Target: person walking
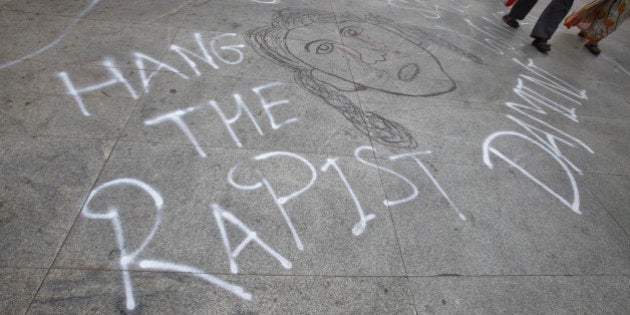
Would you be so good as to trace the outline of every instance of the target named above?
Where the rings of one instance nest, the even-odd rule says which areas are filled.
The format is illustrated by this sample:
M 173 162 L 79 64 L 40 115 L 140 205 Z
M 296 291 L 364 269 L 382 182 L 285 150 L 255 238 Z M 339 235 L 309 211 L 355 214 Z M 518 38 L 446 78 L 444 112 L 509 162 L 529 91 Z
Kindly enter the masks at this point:
M 580 29 L 579 36 L 587 38 L 588 42 L 584 45 L 593 55 L 598 55 L 602 52 L 597 43 L 612 33 L 617 29 L 630 14 L 630 9 L 629 0 L 596 0 L 586 5 L 576 12 L 571 13 L 565 20 L 564 24 L 568 28 L 576 26 Z
M 546 53 L 551 50 L 551 45 L 547 42 L 553 35 L 573 4 L 573 0 L 552 0 L 540 16 L 530 35 L 535 40 L 531 43 L 541 52 Z M 518 20 L 522 20 L 526 17 L 536 4 L 538 0 L 518 0 L 507 15 L 503 16 L 503 21 L 511 27 L 516 28 L 520 27 Z

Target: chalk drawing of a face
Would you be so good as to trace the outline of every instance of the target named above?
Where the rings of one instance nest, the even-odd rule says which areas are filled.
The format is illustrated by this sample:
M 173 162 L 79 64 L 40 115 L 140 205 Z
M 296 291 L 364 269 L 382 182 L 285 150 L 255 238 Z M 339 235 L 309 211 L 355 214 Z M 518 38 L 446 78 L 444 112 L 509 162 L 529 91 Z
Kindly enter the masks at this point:
M 455 83 L 444 71 L 435 57 L 415 44 L 386 29 L 371 23 L 356 21 L 339 22 L 339 35 L 322 32 L 320 38 L 302 45 L 302 42 L 292 41 L 288 42 L 287 46 L 292 54 L 300 56 L 302 60 L 316 71 L 356 84 L 358 89 L 368 88 L 394 94 L 398 94 L 410 96 L 434 96 L 455 90 Z M 309 28 L 317 28 L 317 22 L 307 26 L 292 29 L 289 33 L 297 38 L 304 38 L 303 34 L 312 32 Z M 346 55 L 350 68 L 351 74 L 341 68 L 332 66 L 330 59 L 340 59 Z M 299 51 L 301 48 L 306 54 Z
M 349 13 L 339 14 L 311 9 L 301 9 L 287 8 L 273 13 L 271 26 L 254 29 L 248 32 L 247 41 L 258 54 L 293 71 L 296 82 L 337 110 L 360 131 L 378 142 L 394 147 L 415 148 L 418 144 L 406 128 L 375 113 L 363 110 L 344 95 L 343 91 L 375 90 L 390 94 L 419 97 L 427 97 L 447 93 L 457 89 L 454 80 L 445 72 L 437 58 L 418 44 L 428 39 L 436 42 L 434 37 L 421 30 L 396 24 L 390 20 L 374 15 L 362 17 Z M 449 43 L 437 41 L 442 45 L 477 62 L 477 57 Z M 350 66 L 350 71 L 333 66 L 335 58 L 345 58 Z M 331 27 L 337 30 L 338 34 L 330 33 Z M 289 40 L 289 36 L 306 40 Z

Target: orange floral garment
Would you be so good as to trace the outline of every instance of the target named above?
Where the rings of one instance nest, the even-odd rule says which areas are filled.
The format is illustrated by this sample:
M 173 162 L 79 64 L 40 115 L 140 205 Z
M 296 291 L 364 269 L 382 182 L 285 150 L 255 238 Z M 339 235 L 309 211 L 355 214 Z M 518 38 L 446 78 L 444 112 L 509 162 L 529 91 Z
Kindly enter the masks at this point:
M 615 31 L 620 24 L 630 15 L 630 9 L 629 0 L 597 0 L 586 5 L 576 12 L 571 13 L 564 21 L 564 25 L 568 28 L 576 26 L 582 31 L 586 38 L 592 41 L 599 41 Z

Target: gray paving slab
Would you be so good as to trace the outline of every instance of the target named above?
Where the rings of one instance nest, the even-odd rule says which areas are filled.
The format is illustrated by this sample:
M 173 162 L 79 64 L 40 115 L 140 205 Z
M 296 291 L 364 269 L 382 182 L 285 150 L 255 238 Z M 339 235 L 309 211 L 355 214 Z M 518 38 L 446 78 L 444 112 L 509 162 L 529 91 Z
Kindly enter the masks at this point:
M 150 239 L 151 243 L 142 254 L 143 259 L 158 259 L 184 262 L 210 272 L 226 273 L 230 271 L 218 222 L 212 207 L 215 203 L 237 217 L 250 229 L 257 232 L 262 240 L 291 263 L 293 268 L 287 268 L 253 243 L 238 258 L 239 271 L 246 274 L 375 275 L 404 275 L 404 270 L 387 208 L 379 201 L 384 199 L 382 190 L 373 184 L 379 181 L 377 170 L 349 157 L 339 157 L 335 163 L 350 184 L 351 194 L 334 168 L 324 172 L 319 169 L 332 156 L 300 155 L 306 162 L 287 155 L 267 158 L 270 161 L 253 162 L 253 158 L 269 152 L 258 152 L 250 150 L 210 150 L 207 158 L 198 157 L 196 152 L 185 149 L 180 145 L 151 145 L 131 143 L 119 143 L 102 176 L 110 181 L 124 177 L 139 180 L 154 188 L 165 202 L 161 215 L 156 210 L 154 204 L 138 196 L 139 191 L 132 183 L 127 190 L 124 185 L 87 204 L 92 211 L 84 209 L 82 218 L 78 221 L 56 263 L 57 267 L 100 268 L 119 268 L 120 253 L 116 235 L 107 221 L 95 220 L 89 213 L 105 211 L 100 209 L 116 201 L 119 205 L 123 236 L 129 252 L 140 247 L 144 239 Z M 248 192 L 231 184 L 227 174 L 234 167 L 234 183 L 255 183 L 259 171 L 270 184 L 278 196 L 288 196 L 305 186 L 308 190 L 283 205 L 290 221 L 283 220 L 282 211 L 265 189 Z M 234 249 L 246 237 L 246 233 L 238 230 L 235 224 L 224 221 Z M 368 221 L 362 229 L 353 229 L 362 216 L 376 217 Z M 149 236 L 157 220 L 161 223 L 154 237 Z M 133 264 L 128 268 L 141 269 Z M 308 169 L 315 166 L 315 174 Z M 362 207 L 363 204 L 380 206 Z M 369 162 L 369 156 L 362 158 Z M 359 202 L 360 212 L 355 203 Z M 294 226 L 294 234 L 289 226 Z
M 135 310 L 140 313 L 185 312 L 196 313 L 200 312 L 221 313 L 290 313 L 299 310 L 310 313 L 389 313 L 414 314 L 414 309 L 408 281 L 403 278 L 371 277 L 359 277 L 345 278 L 301 277 L 291 278 L 280 276 L 217 276 L 254 294 L 250 301 L 244 300 L 198 278 L 198 274 L 157 273 L 147 272 L 133 272 Z M 39 294 L 30 308 L 30 313 L 54 313 L 70 309 L 77 312 L 92 312 L 103 313 L 126 312 L 122 286 L 119 272 L 107 271 L 55 270 L 45 281 Z M 77 298 L 68 299 L 69 295 Z
M 91 118 L 84 117 L 77 106 L 72 104 L 73 100 L 61 95 L 40 96 L 36 99 L 8 99 L 4 101 L 6 105 L 2 107 L 2 130 L 11 134 L 28 134 L 44 136 L 57 136 L 77 138 L 114 139 L 120 135 L 133 107 L 128 104 L 129 100 L 121 98 L 97 97 L 84 97 L 83 100 L 90 105 Z
M 461 275 L 480 274 L 588 274 L 627 273 L 629 256 L 627 236 L 618 225 L 610 220 L 607 211 L 583 187 L 577 186 L 581 201 L 580 210 L 583 214 L 578 215 L 560 201 L 541 197 L 549 194 L 544 189 L 532 189 L 530 179 L 519 173 L 512 171 L 508 177 L 498 176 L 496 170 L 484 170 L 477 167 L 443 164 L 424 160 L 425 171 L 411 158 L 399 161 L 383 161 L 383 166 L 408 176 L 418 190 L 418 197 L 411 201 L 393 206 L 391 210 L 399 237 L 408 274 L 426 276 L 445 274 L 457 274 Z M 529 167 L 531 173 L 566 200 L 571 200 L 573 191 L 562 173 L 537 172 Z M 414 186 L 407 185 L 404 190 L 399 189 L 401 178 L 387 174 L 384 185 L 388 199 L 395 200 L 412 195 Z M 466 221 L 461 220 L 458 216 L 458 211 L 466 216 Z M 579 248 L 579 257 L 574 255 Z M 537 235 L 530 239 L 529 235 Z M 473 178 L 474 182 L 466 180 Z
M 542 55 L 530 43 L 529 33 L 548 1 L 541 1 L 516 30 L 500 20 L 507 10 L 500 2 L 468 0 L 166 0 L 0 1 L 0 216 L 3 313 L 614 313 L 628 313 L 627 286 L 630 273 L 630 225 L 628 209 L 630 82 L 628 22 L 602 43 L 603 54 L 591 56 L 575 29 L 560 28 L 551 40 L 552 52 Z M 590 1 L 576 0 L 574 10 Z
M 22 1 L 4 1 L 8 4 L 3 7 L 4 10 L 28 13 L 73 17 L 79 14 L 81 11 L 90 2 L 46 1 L 30 1 L 26 2 Z
M 610 313 L 621 314 L 626 313 L 630 310 L 630 306 L 627 300 L 629 279 L 625 276 L 620 277 L 600 276 L 585 277 L 543 276 L 529 276 L 527 277 L 442 277 L 414 278 L 410 280 L 415 291 L 415 300 L 418 311 L 424 313 L 477 314 L 492 314 L 509 313 L 516 314 L 549 313 L 567 314 L 572 313 Z M 577 299 L 581 303 L 574 303 Z
M 200 31 L 215 31 L 235 33 L 247 33 L 250 29 L 264 26 L 270 23 L 273 12 L 279 9 L 288 7 L 307 8 L 322 10 L 331 11 L 330 1 L 326 0 L 320 1 L 314 0 L 278 1 L 278 3 L 266 3 L 247 0 L 241 0 L 239 1 L 198 1 L 181 9 L 177 12 L 163 18 L 168 23 L 176 23 L 184 28 Z
M 359 125 L 364 130 L 362 121 L 350 121 L 344 117 L 343 112 L 332 109 L 330 105 L 295 84 L 278 81 L 256 80 L 226 77 L 221 79 L 220 83 L 214 83 L 212 88 L 205 88 L 217 78 L 205 78 L 193 83 L 175 79 L 171 73 L 158 77 L 150 95 L 141 100 L 137 111 L 130 120 L 125 132 L 125 139 L 132 141 L 152 141 L 164 143 L 189 143 L 189 150 L 197 150 L 202 157 L 206 148 L 274 149 L 295 152 L 328 153 L 346 155 L 352 154 L 348 147 L 353 148 L 370 143 L 370 139 L 355 126 Z M 190 111 L 182 115 L 182 120 L 190 132 L 189 136 L 171 120 L 164 119 L 178 111 Z M 341 146 L 333 141 L 316 141 L 316 139 L 334 139 L 340 135 L 350 139 Z M 240 116 L 236 116 L 240 100 L 248 107 L 251 117 L 242 108 Z M 270 102 L 281 102 L 272 108 L 264 109 Z M 225 123 L 234 117 L 240 117 L 233 123 Z M 313 125 L 313 120 L 319 124 Z M 321 128 L 324 124 L 329 127 Z
M 0 288 L 1 305 L 3 313 L 12 314 L 23 314 L 30 304 L 36 293 L 46 274 L 46 269 L 24 269 L 0 268 Z
M 3 230 L 1 263 L 2 267 L 49 267 L 61 245 L 80 209 L 81 205 L 91 186 L 110 151 L 113 143 L 109 141 L 90 140 L 54 139 L 25 136 L 3 136 L 2 141 L 2 204 Z
M 49 63 L 102 65 L 108 59 L 112 60 L 117 66 L 135 67 L 145 69 L 156 69 L 156 64 L 145 61 L 146 68 L 136 64 L 135 53 L 142 53 L 156 60 L 160 60 L 163 56 L 177 32 L 177 28 L 156 24 L 141 25 L 107 21 L 83 20 L 55 16 L 43 15 L 41 20 L 37 14 L 5 11 L 3 21 L 8 24 L 5 31 L 12 36 L 11 40 L 21 45 L 4 46 L 7 50 L 3 55 L 18 58 L 32 51 L 48 47 L 45 53 L 33 56 L 32 60 Z M 43 34 L 34 30 L 43 28 L 52 30 Z M 62 45 L 51 45 L 60 40 L 64 40 Z M 32 19 L 36 23 L 29 23 Z
M 630 194 L 628 194 L 629 184 L 627 176 L 604 175 L 596 174 L 585 179 L 585 187 L 595 195 L 598 200 L 615 220 L 624 230 L 628 235 L 630 229 L 628 212 L 626 211 L 628 203 L 627 200 Z
M 170 47 L 164 59 L 164 63 L 189 77 L 189 80 L 200 80 L 204 78 L 243 77 L 276 81 L 293 82 L 293 75 L 291 71 L 287 71 L 257 54 L 247 43 L 249 36 L 229 31 L 225 32 L 202 31 L 198 29 L 181 28 Z M 196 58 L 193 54 L 204 57 L 204 50 L 209 53 L 209 58 Z M 152 85 L 158 84 L 163 81 L 156 80 Z M 344 65 L 339 60 L 336 65 Z M 168 72 L 168 68 L 162 68 Z
M 2 83 L 2 87 L 0 88 L 1 96 L 5 102 L 14 98 L 28 98 L 33 99 L 38 97 L 40 87 L 39 74 L 48 68 L 45 64 L 29 61 L 25 61 L 8 68 L 3 69 L 3 75 L 0 79 Z M 3 65 L 15 59 L 4 58 L 6 59 L 2 59 Z
M 0 92 L 0 98 L 3 102 L 1 131 L 16 135 L 27 134 L 83 138 L 114 139 L 120 136 L 124 127 L 143 92 L 142 81 L 138 70 L 96 66 L 68 65 L 49 65 L 32 61 L 26 61 L 8 69 L 6 84 Z M 95 89 L 90 88 L 112 79 L 118 73 L 123 79 L 115 84 Z M 68 84 L 59 77 L 62 73 L 66 76 Z M 144 71 L 145 76 L 150 76 L 151 71 Z M 72 89 L 76 91 L 75 95 L 68 94 Z M 122 82 L 128 83 L 128 89 Z

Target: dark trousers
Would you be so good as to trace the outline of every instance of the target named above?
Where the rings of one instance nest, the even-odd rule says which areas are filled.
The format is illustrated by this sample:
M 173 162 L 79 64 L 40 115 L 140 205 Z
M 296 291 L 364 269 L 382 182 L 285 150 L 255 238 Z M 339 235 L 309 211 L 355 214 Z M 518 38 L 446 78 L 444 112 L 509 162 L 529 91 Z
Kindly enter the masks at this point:
M 550 39 L 558 27 L 573 5 L 573 0 L 552 0 L 542 13 L 532 31 L 531 36 L 535 38 Z M 509 14 L 510 16 L 520 20 L 524 19 L 529 13 L 538 1 L 536 0 L 518 0 L 513 6 Z

